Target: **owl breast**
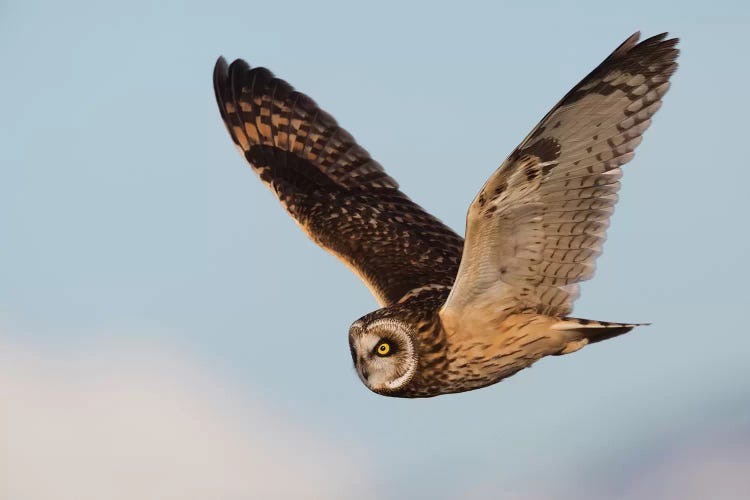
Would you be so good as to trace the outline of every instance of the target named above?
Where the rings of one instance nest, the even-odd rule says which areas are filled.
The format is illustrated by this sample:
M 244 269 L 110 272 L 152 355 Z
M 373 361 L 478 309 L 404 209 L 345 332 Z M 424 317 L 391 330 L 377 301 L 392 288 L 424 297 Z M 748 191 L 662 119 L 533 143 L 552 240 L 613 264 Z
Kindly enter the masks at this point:
M 559 352 L 564 345 L 560 336 L 551 331 L 551 319 L 533 314 L 516 314 L 498 320 L 497 324 L 481 332 L 474 332 L 470 335 L 460 330 L 450 331 L 445 328 L 437 313 L 431 319 L 417 324 L 417 344 L 419 352 L 419 362 L 416 376 L 399 397 L 430 397 L 442 394 L 468 391 L 494 384 L 531 365 L 542 357 Z

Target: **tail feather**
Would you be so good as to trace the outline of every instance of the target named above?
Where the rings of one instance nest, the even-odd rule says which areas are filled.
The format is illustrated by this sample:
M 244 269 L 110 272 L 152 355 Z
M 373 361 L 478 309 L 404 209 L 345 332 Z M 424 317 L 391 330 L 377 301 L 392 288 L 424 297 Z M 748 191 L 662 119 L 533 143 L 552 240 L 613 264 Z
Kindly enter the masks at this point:
M 645 326 L 649 323 L 641 323 L 637 324 L 627 323 L 618 323 L 575 318 L 567 317 L 569 318 L 563 318 L 551 328 L 565 334 L 569 339 L 567 344 L 559 354 L 567 354 L 578 350 L 586 345 L 610 339 L 628 332 L 638 326 Z

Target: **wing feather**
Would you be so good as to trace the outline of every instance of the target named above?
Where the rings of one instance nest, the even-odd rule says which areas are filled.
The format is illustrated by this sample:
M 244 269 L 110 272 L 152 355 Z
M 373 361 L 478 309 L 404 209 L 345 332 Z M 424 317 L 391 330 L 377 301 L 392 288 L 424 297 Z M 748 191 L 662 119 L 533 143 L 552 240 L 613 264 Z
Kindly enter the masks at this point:
M 397 182 L 327 113 L 319 108 L 311 98 L 299 92 L 264 68 L 251 68 L 241 59 L 229 65 L 220 57 L 214 70 L 214 88 L 221 115 L 233 140 L 253 169 L 312 240 L 339 258 L 363 280 L 383 306 L 395 302 L 412 290 L 432 285 L 450 286 L 455 278 L 464 241 L 451 230 L 399 191 Z
M 621 166 L 633 158 L 634 152 L 669 86 L 669 79 L 676 69 L 677 39 L 667 39 L 664 33 L 639 43 L 636 32 L 567 94 L 543 119 L 491 177 L 476 197 L 468 212 L 465 248 L 455 284 L 441 314 L 444 320 L 455 323 L 489 307 L 508 313 L 526 311 L 559 316 L 568 315 L 578 294 L 578 283 L 594 276 L 596 258 L 600 254 L 620 186 Z

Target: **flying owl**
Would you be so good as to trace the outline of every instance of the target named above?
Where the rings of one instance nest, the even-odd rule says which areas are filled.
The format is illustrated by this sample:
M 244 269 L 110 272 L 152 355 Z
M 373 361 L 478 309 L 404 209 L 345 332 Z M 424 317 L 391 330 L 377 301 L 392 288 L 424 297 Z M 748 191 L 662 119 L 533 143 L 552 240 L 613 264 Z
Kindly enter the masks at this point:
M 677 39 L 661 34 L 638 43 L 636 32 L 561 99 L 491 176 L 468 208 L 465 240 L 402 193 L 396 181 L 335 120 L 312 100 L 264 68 L 251 68 L 246 62 L 218 60 L 214 72 L 215 93 L 220 112 L 231 137 L 247 161 L 309 237 L 352 269 L 366 284 L 383 307 L 355 321 L 348 332 L 351 354 L 358 376 L 369 389 L 380 395 L 415 398 L 467 391 L 494 384 L 546 356 L 569 354 L 589 344 L 621 335 L 638 325 L 570 318 L 580 282 L 591 278 L 617 198 L 622 166 L 633 158 L 634 152 L 670 85 L 669 80 L 677 67 Z

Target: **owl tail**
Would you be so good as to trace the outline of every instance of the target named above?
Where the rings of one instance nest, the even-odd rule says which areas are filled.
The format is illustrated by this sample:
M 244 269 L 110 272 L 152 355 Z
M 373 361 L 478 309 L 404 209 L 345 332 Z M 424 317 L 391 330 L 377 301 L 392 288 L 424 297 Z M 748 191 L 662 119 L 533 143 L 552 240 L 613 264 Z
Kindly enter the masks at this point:
M 589 344 L 598 342 L 618 336 L 628 332 L 635 327 L 648 325 L 648 323 L 636 324 L 615 323 L 575 318 L 564 318 L 552 326 L 552 329 L 558 331 L 568 338 L 568 342 L 558 355 L 568 354 L 576 351 Z

